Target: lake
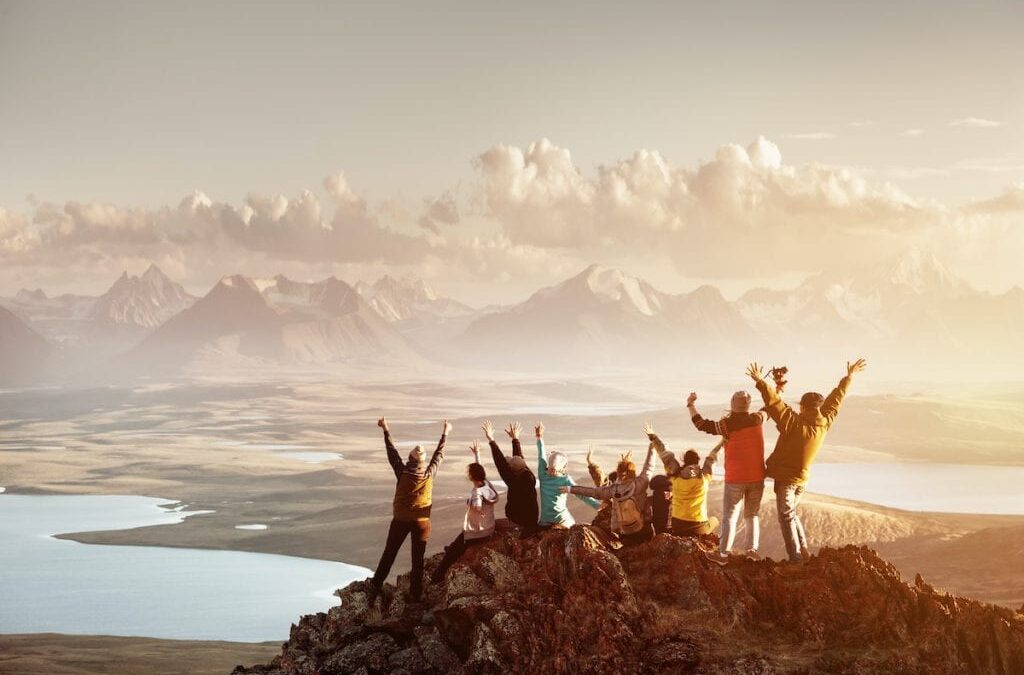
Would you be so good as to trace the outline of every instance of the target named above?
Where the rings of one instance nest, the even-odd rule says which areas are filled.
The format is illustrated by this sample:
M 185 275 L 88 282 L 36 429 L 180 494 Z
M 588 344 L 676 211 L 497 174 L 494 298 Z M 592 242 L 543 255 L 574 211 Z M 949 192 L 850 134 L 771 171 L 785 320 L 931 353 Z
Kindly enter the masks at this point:
M 0 633 L 30 633 L 47 632 L 255 642 L 287 639 L 290 625 L 302 615 L 325 610 L 339 603 L 332 591 L 371 574 L 364 568 L 335 562 L 261 553 L 156 547 L 92 545 L 52 538 L 55 534 L 161 525 L 172 527 L 190 514 L 159 507 L 174 500 L 132 496 L 35 496 L 0 494 Z

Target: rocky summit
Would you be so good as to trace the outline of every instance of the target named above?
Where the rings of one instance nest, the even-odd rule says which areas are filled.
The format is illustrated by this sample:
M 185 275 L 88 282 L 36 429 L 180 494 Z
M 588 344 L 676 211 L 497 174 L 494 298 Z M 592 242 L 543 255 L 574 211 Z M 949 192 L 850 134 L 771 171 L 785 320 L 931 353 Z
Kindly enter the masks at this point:
M 703 557 L 715 539 L 691 540 L 663 534 L 638 547 L 611 551 L 591 527 L 581 525 L 524 538 L 499 532 L 487 543 L 470 549 L 442 583 L 428 586 L 422 604 L 406 603 L 407 576 L 399 576 L 396 586 L 386 585 L 375 607 L 367 606 L 368 581 L 359 581 L 337 592 L 342 606 L 301 619 L 271 664 L 236 668 L 235 675 L 339 675 L 345 673 L 726 673 L 732 674 L 831 673 L 857 674 L 1024 673 L 1024 614 L 940 592 L 918 577 L 912 586 L 902 581 L 895 567 L 865 547 L 823 549 L 800 566 L 737 559 L 720 568 Z M 427 574 L 441 557 L 435 555 L 427 564 Z

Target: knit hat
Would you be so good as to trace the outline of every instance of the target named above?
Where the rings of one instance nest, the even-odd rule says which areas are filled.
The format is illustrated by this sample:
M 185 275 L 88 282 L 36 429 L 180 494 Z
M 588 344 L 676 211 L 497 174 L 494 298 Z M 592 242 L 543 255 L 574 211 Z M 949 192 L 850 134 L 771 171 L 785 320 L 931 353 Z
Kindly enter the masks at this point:
M 751 401 L 751 395 L 745 391 L 740 390 L 734 393 L 731 398 L 730 407 L 730 411 L 737 413 L 745 413 L 749 412 Z
M 820 408 L 824 402 L 824 398 L 821 394 L 814 392 L 807 392 L 801 397 L 800 404 L 803 406 L 810 408 Z

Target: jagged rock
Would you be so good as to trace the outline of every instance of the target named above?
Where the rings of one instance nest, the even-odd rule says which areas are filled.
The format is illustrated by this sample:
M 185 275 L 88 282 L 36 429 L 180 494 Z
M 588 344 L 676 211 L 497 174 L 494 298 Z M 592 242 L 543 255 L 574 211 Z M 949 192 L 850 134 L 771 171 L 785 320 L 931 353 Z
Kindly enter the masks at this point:
M 714 539 L 685 539 L 662 534 L 645 544 L 613 552 L 587 527 L 578 525 L 567 531 L 551 531 L 523 539 L 505 532 L 470 550 L 453 566 L 444 582 L 428 587 L 424 605 L 407 605 L 400 590 L 409 584 L 404 574 L 394 586 L 386 585 L 376 608 L 366 605 L 367 582 L 356 582 L 338 592 L 343 606 L 299 620 L 279 656 L 270 665 L 236 669 L 236 674 L 327 675 L 359 672 L 448 673 L 529 672 L 758 674 L 807 673 L 1005 675 L 1024 673 L 1024 614 L 942 593 L 918 577 L 912 587 L 902 582 L 895 567 L 867 548 L 825 549 L 800 566 L 737 559 L 722 569 L 704 558 Z

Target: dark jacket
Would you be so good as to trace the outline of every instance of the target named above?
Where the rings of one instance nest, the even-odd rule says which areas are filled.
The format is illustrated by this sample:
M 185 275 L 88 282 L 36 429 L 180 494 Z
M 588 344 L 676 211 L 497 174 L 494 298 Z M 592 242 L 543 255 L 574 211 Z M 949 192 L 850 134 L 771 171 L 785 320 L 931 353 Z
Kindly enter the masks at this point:
M 844 377 L 833 391 L 828 395 L 819 409 L 803 414 L 799 413 L 782 401 L 777 392 L 762 380 L 757 383 L 757 388 L 761 393 L 765 403 L 765 410 L 776 423 L 779 433 L 775 448 L 766 461 L 767 475 L 773 478 L 777 484 L 806 484 L 810 467 L 837 415 L 850 383 L 850 377 Z
M 536 487 L 536 478 L 523 457 L 520 441 L 516 439 L 512 440 L 513 449 L 512 458 L 506 458 L 495 441 L 489 442 L 493 460 L 500 476 L 508 489 L 505 511 L 506 517 L 520 527 L 533 527 L 537 525 L 539 517 L 538 497 Z
M 650 484 L 652 495 L 651 501 L 652 521 L 656 532 L 670 532 L 672 526 L 671 519 L 672 491 L 670 479 L 662 474 L 652 477 Z
M 410 461 L 404 463 L 393 443 L 389 431 L 384 432 L 388 460 L 396 476 L 397 484 L 393 502 L 393 518 L 400 521 L 413 521 L 429 519 L 432 505 L 432 482 L 442 460 L 446 436 L 442 435 L 435 451 L 427 464 Z

